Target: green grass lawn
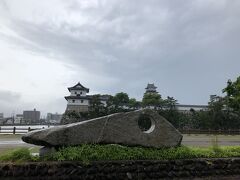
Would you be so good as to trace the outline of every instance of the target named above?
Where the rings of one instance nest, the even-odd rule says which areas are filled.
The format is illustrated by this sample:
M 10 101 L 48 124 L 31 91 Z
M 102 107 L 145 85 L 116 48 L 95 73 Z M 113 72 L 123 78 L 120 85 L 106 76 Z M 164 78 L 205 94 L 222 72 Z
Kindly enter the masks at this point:
M 77 161 L 88 162 L 102 160 L 163 160 L 180 159 L 203 158 L 215 158 L 236 157 L 240 157 L 240 146 L 222 147 L 215 145 L 213 147 L 205 148 L 188 147 L 184 146 L 173 148 L 165 148 L 159 149 L 153 148 L 133 147 L 129 147 L 117 145 L 85 145 L 87 144 L 75 147 L 68 147 L 59 149 L 58 151 L 46 157 L 42 158 L 32 156 L 28 148 L 23 148 L 17 149 L 0 156 L 0 161 L 4 162 L 9 161 L 72 161 Z
M 115 160 L 148 159 L 171 159 L 194 158 L 199 158 L 203 157 L 207 158 L 222 157 L 240 157 L 240 135 L 216 135 L 193 134 L 189 135 L 184 133 L 183 138 L 182 146 L 177 148 L 163 149 L 146 148 L 136 147 L 128 147 L 116 145 L 84 145 L 76 147 L 70 147 L 61 149 L 53 155 L 46 158 L 44 160 L 51 160 L 57 161 L 70 160 L 86 161 L 101 160 Z M 0 135 L 0 157 L 0 161 L 17 161 L 14 157 L 18 157 L 25 156 L 26 154 L 37 153 L 41 147 L 29 144 L 24 143 L 16 144 L 15 141 L 21 142 L 21 135 Z M 26 158 L 19 158 L 19 162 L 22 159 L 30 161 L 34 160 L 42 160 L 44 159 L 33 158 L 31 155 Z M 9 144 L 5 144 L 1 142 L 9 142 Z M 15 155 L 20 153 L 20 156 Z M 21 152 L 26 152 L 24 154 Z

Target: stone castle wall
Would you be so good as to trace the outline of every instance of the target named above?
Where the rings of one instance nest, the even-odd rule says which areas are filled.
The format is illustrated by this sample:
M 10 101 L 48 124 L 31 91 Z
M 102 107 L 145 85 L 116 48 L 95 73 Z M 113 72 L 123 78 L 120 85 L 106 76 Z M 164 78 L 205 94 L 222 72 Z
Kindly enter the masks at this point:
M 87 105 L 67 105 L 67 107 L 66 111 L 70 111 L 83 112 L 88 112 L 89 108 Z

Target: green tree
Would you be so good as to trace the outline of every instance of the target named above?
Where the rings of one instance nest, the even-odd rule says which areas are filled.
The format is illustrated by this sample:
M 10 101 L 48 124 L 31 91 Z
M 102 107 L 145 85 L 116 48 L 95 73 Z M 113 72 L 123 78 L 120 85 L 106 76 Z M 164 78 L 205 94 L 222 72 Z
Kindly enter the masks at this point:
M 198 128 L 199 129 L 213 129 L 213 124 L 212 119 L 208 111 L 201 111 L 197 112 L 197 113 L 195 117 L 197 122 Z
M 160 105 L 166 109 L 171 110 L 175 110 L 177 102 L 177 100 L 172 97 L 167 96 L 167 99 L 164 99 Z
M 179 115 L 180 115 L 178 111 L 177 112 L 176 107 L 177 99 L 176 101 L 173 97 L 169 97 L 168 95 L 167 99 L 162 100 L 160 101 L 160 105 L 159 114 L 163 116 L 176 127 L 179 128 L 180 126 L 180 119 Z
M 121 92 L 119 93 L 117 93 L 113 98 L 113 104 L 114 104 L 116 108 L 123 107 L 124 105 L 128 105 L 129 101 L 129 97 L 127 93 Z
M 215 96 L 213 97 L 215 98 L 211 98 L 209 103 L 209 113 L 211 124 L 209 128 L 214 129 L 227 129 L 231 127 L 230 123 L 229 125 L 229 113 L 226 109 L 226 99 L 225 97 Z
M 93 118 L 94 118 L 106 115 L 107 114 L 106 109 L 100 99 L 100 95 L 98 93 L 97 95 L 93 95 L 91 100 L 90 101 L 90 117 Z
M 141 107 L 141 102 L 138 101 L 134 98 L 130 98 L 129 101 L 129 105 L 128 103 L 129 108 L 134 109 L 139 109 L 137 108 Z
M 239 116 L 240 114 L 240 76 L 239 76 L 236 81 L 232 82 L 231 80 L 228 80 L 227 85 L 227 87 L 223 89 L 223 92 L 227 94 L 225 98 L 226 102 L 226 106 L 230 108 L 233 112 L 238 113 Z
M 143 106 L 151 106 L 158 107 L 160 104 L 162 100 L 161 97 L 161 95 L 157 93 L 145 93 L 142 101 Z
M 114 96 L 111 96 L 110 94 L 109 98 L 106 103 L 107 104 L 106 107 L 107 114 L 111 114 L 116 112 L 115 109 L 114 100 Z
M 137 103 L 137 100 L 135 98 L 131 98 L 130 97 L 128 106 L 131 108 L 135 108 Z
M 88 113 L 82 113 L 74 111 L 66 111 L 63 115 L 62 119 L 61 120 L 61 124 L 66 124 L 78 122 L 88 119 Z

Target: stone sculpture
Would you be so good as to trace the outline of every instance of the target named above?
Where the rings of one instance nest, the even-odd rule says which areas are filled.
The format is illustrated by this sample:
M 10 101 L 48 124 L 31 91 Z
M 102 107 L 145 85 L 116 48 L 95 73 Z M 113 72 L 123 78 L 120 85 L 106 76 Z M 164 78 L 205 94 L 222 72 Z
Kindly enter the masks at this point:
M 180 145 L 182 140 L 182 136 L 167 120 L 162 117 L 156 112 L 152 110 L 148 109 L 144 109 L 136 111 L 124 113 L 118 113 L 107 116 L 71 124 L 58 126 L 52 128 L 41 130 L 36 130 L 23 135 L 22 140 L 28 143 L 48 147 L 74 146 L 82 144 L 118 144 L 130 146 L 139 146 L 160 148 L 163 147 L 172 147 Z

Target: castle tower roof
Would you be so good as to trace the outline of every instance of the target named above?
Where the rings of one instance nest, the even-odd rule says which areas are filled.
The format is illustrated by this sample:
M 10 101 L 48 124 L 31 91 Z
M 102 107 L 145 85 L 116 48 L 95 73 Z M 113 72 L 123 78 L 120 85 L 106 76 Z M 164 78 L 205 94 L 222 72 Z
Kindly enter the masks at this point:
M 158 92 L 156 91 L 157 87 L 153 84 L 155 83 L 150 84 L 152 83 L 148 83 L 147 87 L 145 88 L 146 90 L 146 92 Z
M 87 91 L 87 94 L 89 92 L 89 88 L 84 87 L 79 81 L 75 86 L 71 87 L 68 88 L 69 91 L 76 90 L 83 90 Z

